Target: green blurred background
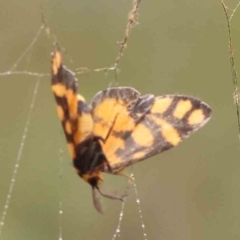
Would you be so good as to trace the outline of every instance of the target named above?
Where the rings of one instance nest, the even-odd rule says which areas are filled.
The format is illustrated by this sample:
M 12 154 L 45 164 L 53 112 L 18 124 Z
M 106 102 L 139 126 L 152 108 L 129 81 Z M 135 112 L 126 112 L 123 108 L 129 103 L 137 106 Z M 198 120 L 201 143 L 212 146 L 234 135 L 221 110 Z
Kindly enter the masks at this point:
M 217 0 L 172 0 L 141 1 L 139 23 L 133 30 L 126 50 L 119 66 L 121 71 L 118 77 L 119 86 L 127 85 L 134 87 L 142 93 L 153 93 L 157 95 L 172 93 L 193 95 L 206 101 L 214 110 L 213 118 L 206 126 L 178 147 L 134 166 L 134 172 L 148 239 L 175 240 L 206 239 L 233 240 L 240 238 L 240 151 L 235 108 L 233 104 L 233 89 L 229 66 L 227 25 L 221 2 Z M 65 140 L 56 113 L 54 100 L 50 88 L 50 80 L 48 76 L 41 79 L 24 147 L 16 182 L 1 239 L 45 240 L 58 239 L 59 217 L 59 188 L 61 188 L 63 205 L 63 239 L 76 239 L 93 240 L 111 239 L 116 229 L 121 207 L 120 202 L 103 199 L 106 215 L 100 216 L 92 206 L 91 191 L 90 187 L 75 175 L 65 144 Z M 80 0 L 56 1 L 9 0 L 0 2 L 0 73 L 8 70 L 31 42 L 41 24 L 41 6 L 47 23 L 65 51 L 64 57 L 65 63 L 73 70 L 79 67 L 97 68 L 111 66 L 115 60 L 118 50 L 117 42 L 123 37 L 128 15 L 132 5 L 131 0 L 104 0 L 98 1 Z M 0 215 L 4 206 L 13 170 L 28 114 L 33 93 L 37 78 L 29 75 L 1 76 L 0 99 Z M 48 74 L 50 67 L 50 53 L 53 47 L 43 32 L 31 50 L 16 69 Z M 144 239 L 133 189 L 131 189 L 126 203 L 121 230 L 121 240 Z M 114 73 L 91 73 L 78 76 L 81 94 L 89 101 L 96 92 L 109 86 L 113 81 Z M 240 25 L 240 8 L 235 14 L 232 23 L 236 64 L 240 69 Z M 106 187 L 121 192 L 126 184 L 126 178 L 106 176 Z M 59 180 L 59 149 L 63 149 L 62 180 Z M 226 0 L 226 4 L 232 9 L 237 5 L 238 0 Z

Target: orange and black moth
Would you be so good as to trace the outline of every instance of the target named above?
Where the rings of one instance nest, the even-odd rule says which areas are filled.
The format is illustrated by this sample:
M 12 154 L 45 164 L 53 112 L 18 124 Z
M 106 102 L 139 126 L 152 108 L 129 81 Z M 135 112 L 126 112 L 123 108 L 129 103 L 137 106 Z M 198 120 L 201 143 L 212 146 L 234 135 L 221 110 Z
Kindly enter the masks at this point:
M 65 134 L 69 151 L 77 174 L 92 186 L 94 205 L 99 212 L 103 212 L 96 196 L 96 189 L 102 195 L 109 198 L 122 200 L 124 196 L 119 196 L 103 193 L 99 185 L 103 180 L 102 173 L 120 174 L 124 168 L 138 162 L 176 146 L 184 139 L 200 128 L 210 119 L 212 111 L 208 105 L 197 98 L 181 95 L 165 95 L 156 97 L 152 94 L 140 95 L 140 93 L 131 87 L 114 87 L 98 92 L 93 98 L 91 103 L 87 104 L 82 96 L 78 94 L 78 84 L 74 74 L 67 67 L 62 64 L 62 55 L 57 47 L 52 55 L 52 90 L 56 100 L 57 106 L 57 112 Z

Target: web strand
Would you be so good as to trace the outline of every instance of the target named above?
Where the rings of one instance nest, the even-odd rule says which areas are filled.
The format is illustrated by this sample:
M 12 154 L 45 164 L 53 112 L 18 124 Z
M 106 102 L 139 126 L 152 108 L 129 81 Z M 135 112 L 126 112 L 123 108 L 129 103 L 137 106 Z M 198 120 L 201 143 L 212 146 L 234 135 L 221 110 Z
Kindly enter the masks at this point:
M 63 157 L 63 151 L 60 147 L 59 152 L 59 238 L 57 239 L 62 240 L 63 240 L 63 228 L 62 224 L 63 212 L 63 204 L 62 199 L 63 201 L 62 186 L 62 180 L 63 174 L 62 169 L 63 169 L 62 167 L 63 159 L 62 155 Z
M 127 199 L 127 196 L 124 200 L 123 202 L 122 200 L 121 208 L 118 220 L 117 226 L 114 234 L 112 238 L 112 240 L 114 240 L 118 237 L 120 237 L 121 229 L 122 222 L 124 214 L 125 207 Z M 129 179 L 127 185 L 125 192 L 126 196 L 128 192 L 130 187 L 131 187 L 132 183 L 132 180 Z
M 230 15 L 229 19 L 230 23 L 236 11 L 240 5 L 240 1 L 239 1 L 235 8 L 232 10 L 232 14 Z M 223 3 L 225 2 L 221 2 L 225 5 L 225 7 L 227 6 Z
M 147 237 L 146 229 L 145 224 L 143 218 L 142 210 L 139 197 L 138 194 L 137 186 L 135 182 L 135 178 L 133 173 L 132 172 L 131 177 L 134 181 L 133 182 L 133 186 L 136 198 L 136 202 L 138 207 L 138 212 L 141 222 L 141 226 L 144 238 L 144 240 L 148 240 Z
M 146 229 L 145 224 L 143 218 L 142 210 L 139 197 L 138 194 L 137 186 L 135 180 L 134 174 L 133 173 L 133 169 L 130 177 L 133 180 L 129 180 L 127 185 L 126 192 L 127 193 L 130 187 L 133 186 L 134 191 L 137 205 L 138 209 L 138 212 L 141 223 L 141 226 L 143 234 L 144 240 L 148 240 L 147 237 Z M 120 237 L 121 231 L 121 227 L 124 215 L 124 213 L 127 197 L 122 203 L 120 212 L 116 229 L 114 234 L 112 238 L 112 240 L 116 240 L 115 239 Z
M 120 46 L 114 63 L 113 66 L 109 67 L 98 68 L 94 69 L 89 69 L 86 67 L 77 68 L 76 70 L 76 74 L 80 74 L 92 72 L 101 72 L 114 71 L 114 80 L 113 85 L 117 85 L 118 67 L 120 61 L 123 56 L 123 53 L 124 51 L 127 47 L 127 43 L 130 36 L 131 31 L 133 27 L 135 27 L 138 23 L 139 8 L 140 6 L 141 0 L 133 0 L 132 4 L 132 8 L 128 15 L 128 20 L 127 24 L 125 28 L 125 32 L 124 36 L 122 40 L 118 42 Z
M 26 55 L 30 52 L 38 40 L 41 34 L 45 28 L 46 27 L 42 24 L 35 35 L 30 43 L 19 57 L 8 71 L 0 73 L 0 76 L 13 75 L 15 74 L 20 75 L 26 75 L 40 77 L 49 75 L 51 74 L 44 73 L 40 73 L 25 71 L 15 71 L 18 66 L 22 61 Z
M 121 227 L 122 222 L 124 214 L 125 206 L 127 198 L 122 202 L 121 209 L 121 211 L 120 212 L 118 221 L 117 226 L 117 227 L 114 234 L 112 238 L 112 240 L 114 240 L 118 237 L 120 237 Z
M 5 202 L 2 213 L 0 219 L 0 240 L 2 235 L 2 234 L 7 215 L 9 206 L 11 202 L 12 195 L 13 193 L 16 180 L 19 167 L 20 167 L 20 161 L 21 161 L 24 148 L 26 139 L 31 121 L 32 112 L 34 107 L 41 79 L 44 75 L 45 76 L 50 74 L 32 72 L 26 71 L 16 71 L 17 67 L 30 52 L 38 40 L 40 36 L 44 29 L 44 25 L 42 24 L 34 36 L 31 42 L 30 43 L 16 61 L 15 61 L 10 69 L 4 72 L 0 72 L 0 76 L 15 75 L 26 75 L 38 77 L 33 91 L 33 95 L 32 99 L 30 103 L 30 107 L 28 113 L 20 143 L 16 159 L 14 166 L 12 175 Z
M 40 82 L 41 78 L 39 77 L 36 82 L 36 84 L 33 92 L 33 96 L 31 101 L 30 106 L 28 113 L 27 120 L 26 119 L 24 130 L 21 138 L 20 145 L 18 151 L 17 156 L 14 167 L 12 175 L 10 182 L 10 185 L 8 189 L 7 196 L 2 213 L 0 219 L 0 240 L 1 238 L 3 229 L 6 219 L 8 211 L 9 205 L 10 205 L 13 192 L 17 176 L 18 171 L 20 166 L 20 162 L 23 154 L 23 151 L 26 139 L 28 133 L 29 127 L 31 121 L 31 117 L 37 95 Z

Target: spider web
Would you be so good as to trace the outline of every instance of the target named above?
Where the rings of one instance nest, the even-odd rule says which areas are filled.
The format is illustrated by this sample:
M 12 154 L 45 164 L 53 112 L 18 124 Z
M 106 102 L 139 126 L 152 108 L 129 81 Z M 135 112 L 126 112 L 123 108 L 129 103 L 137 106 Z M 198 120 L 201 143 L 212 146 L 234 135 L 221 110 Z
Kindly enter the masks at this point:
M 41 40 L 42 36 L 48 36 L 51 43 L 57 38 L 51 34 L 43 19 L 42 23 L 32 40 L 9 69 L 0 73 L 0 77 L 15 76 L 27 76 L 36 79 L 32 92 L 32 94 L 27 112 L 27 114 L 18 148 L 17 154 L 5 197 L 5 200 L 3 204 L 3 209 L 0 213 L 0 239 L 3 239 L 4 235 L 4 229 L 8 221 L 8 212 L 11 207 L 11 202 L 14 197 L 15 186 L 18 181 L 19 168 L 25 166 L 22 162 L 28 138 L 31 133 L 31 127 L 34 123 L 33 119 L 34 117 L 34 108 L 36 108 L 36 101 L 42 79 L 46 79 L 50 78 L 50 74 L 47 72 L 41 72 L 28 70 L 24 70 L 30 68 L 29 65 L 31 62 L 32 53 L 37 47 L 37 43 Z M 124 38 L 119 44 L 119 50 L 113 65 L 109 67 L 97 68 L 92 69 L 86 68 L 79 68 L 76 70 L 76 74 L 84 74 L 92 72 L 103 72 L 114 71 L 114 79 L 110 85 L 117 85 L 118 70 L 118 66 L 124 51 L 126 49 L 129 36 L 132 29 L 138 22 L 137 22 L 140 0 L 134 0 L 132 4 L 132 8 L 128 16 L 128 21 L 125 30 Z M 58 207 L 59 220 L 58 225 L 58 239 L 60 240 L 64 239 L 63 234 L 63 192 L 62 187 L 63 183 L 62 180 L 64 174 L 63 169 L 64 150 L 60 147 L 58 151 L 59 172 Z M 137 186 L 135 180 L 128 184 L 128 191 L 130 191 L 129 187 L 132 185 L 135 196 L 143 236 L 143 240 L 147 240 L 147 234 L 142 211 L 138 194 Z M 125 206 L 127 202 L 123 202 L 120 211 L 117 225 L 113 235 L 110 239 L 114 240 L 121 237 L 122 227 L 122 223 L 124 220 L 124 214 Z M 63 136 L 62 135 L 58 145 L 62 145 L 64 141 L 62 141 Z M 134 175 L 132 171 L 131 178 L 134 180 Z M 25 63 L 24 67 L 21 66 Z

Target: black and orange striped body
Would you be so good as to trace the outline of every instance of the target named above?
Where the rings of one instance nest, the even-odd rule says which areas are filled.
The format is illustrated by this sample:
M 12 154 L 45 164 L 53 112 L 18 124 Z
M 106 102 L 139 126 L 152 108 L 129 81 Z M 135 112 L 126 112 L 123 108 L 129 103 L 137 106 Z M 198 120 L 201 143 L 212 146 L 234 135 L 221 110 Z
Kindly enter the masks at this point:
M 128 87 L 121 87 L 109 88 L 98 93 L 94 97 L 91 103 L 87 105 L 83 97 L 77 93 L 78 89 L 78 85 L 74 75 L 69 69 L 62 65 L 62 58 L 59 50 L 55 50 L 52 57 L 52 88 L 57 104 L 57 111 L 63 127 L 74 166 L 78 174 L 94 188 L 99 189 L 99 184 L 102 179 L 102 172 L 114 174 L 118 174 L 126 167 L 176 146 L 184 139 L 204 125 L 210 119 L 212 111 L 208 105 L 200 100 L 193 97 L 177 95 L 165 95 L 157 97 L 151 94 L 141 96 L 135 89 Z
M 104 154 L 103 154 L 100 142 L 100 137 L 92 135 L 93 125 L 93 121 L 90 107 L 85 102 L 84 98 L 77 93 L 78 85 L 73 73 L 64 66 L 62 64 L 62 58 L 60 52 L 56 51 L 54 54 L 52 61 L 52 88 L 57 104 L 57 112 L 62 124 L 65 134 L 69 151 L 73 160 L 73 164 L 77 172 L 80 176 L 94 187 L 96 187 L 102 178 L 102 171 L 107 162 Z

